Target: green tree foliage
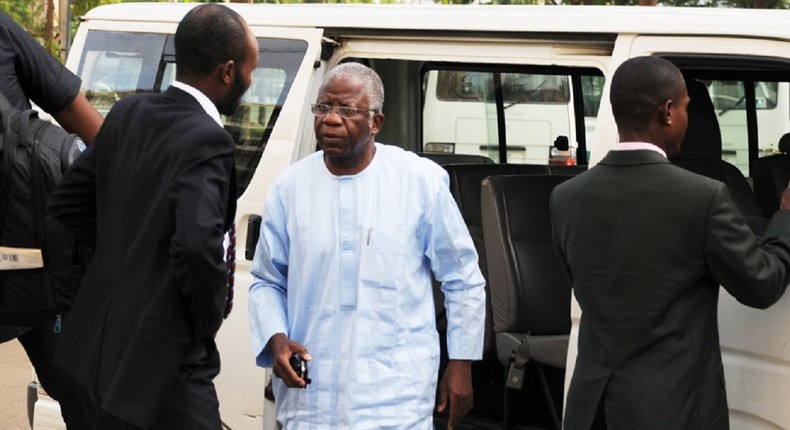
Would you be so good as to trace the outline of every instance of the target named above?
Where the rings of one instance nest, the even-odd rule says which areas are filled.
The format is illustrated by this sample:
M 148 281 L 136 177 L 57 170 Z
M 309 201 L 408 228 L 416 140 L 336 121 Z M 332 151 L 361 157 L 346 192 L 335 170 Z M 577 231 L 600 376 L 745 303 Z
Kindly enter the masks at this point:
M 34 36 L 43 44 L 44 42 L 43 38 L 45 26 L 45 22 L 46 0 L 0 0 L 0 10 L 11 17 L 12 19 Z

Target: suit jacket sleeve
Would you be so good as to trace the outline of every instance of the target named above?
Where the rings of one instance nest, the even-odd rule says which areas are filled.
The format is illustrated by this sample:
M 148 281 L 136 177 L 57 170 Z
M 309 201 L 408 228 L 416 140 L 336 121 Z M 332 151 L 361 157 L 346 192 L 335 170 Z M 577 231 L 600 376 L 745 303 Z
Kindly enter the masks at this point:
M 740 212 L 729 197 L 726 187 L 721 183 L 714 193 L 708 212 L 708 226 L 706 234 L 706 262 L 715 279 L 732 295 L 740 302 L 748 306 L 759 308 L 768 307 L 780 299 L 790 281 L 790 211 L 778 211 L 769 224 L 762 243 L 758 243 L 751 231 L 741 219 Z
M 95 144 L 86 150 L 75 162 L 54 189 L 49 200 L 49 212 L 58 221 L 79 241 L 93 247 L 96 243 L 96 200 L 95 171 Z
M 204 127 L 199 127 L 196 132 L 184 137 L 195 141 L 189 145 L 190 150 L 183 154 L 179 171 L 172 186 L 170 196 L 175 228 L 170 244 L 170 250 L 176 282 L 184 295 L 189 296 L 195 336 L 200 339 L 213 336 L 221 325 L 227 290 L 227 269 L 224 259 L 223 239 L 225 230 L 226 212 L 229 208 L 230 190 L 230 176 L 232 171 L 234 146 L 231 138 L 220 127 L 212 127 L 208 133 Z

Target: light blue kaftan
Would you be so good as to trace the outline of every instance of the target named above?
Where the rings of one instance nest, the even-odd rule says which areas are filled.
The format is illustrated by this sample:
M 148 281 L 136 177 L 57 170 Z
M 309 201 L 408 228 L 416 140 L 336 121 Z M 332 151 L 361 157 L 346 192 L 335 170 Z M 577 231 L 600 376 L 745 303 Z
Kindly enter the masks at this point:
M 313 358 L 308 367 L 312 383 L 305 389 L 290 389 L 276 377 L 274 383 L 278 419 L 288 430 L 313 429 L 431 429 L 439 360 L 439 343 L 430 272 L 442 283 L 448 318 L 448 347 L 450 359 L 480 359 L 482 355 L 485 305 L 484 282 L 471 238 L 449 190 L 447 173 L 435 163 L 394 146 L 378 144 L 372 163 L 361 173 L 351 176 L 333 176 L 326 167 L 319 151 L 287 168 L 275 181 L 266 199 L 260 238 L 252 268 L 254 282 L 250 289 L 250 327 L 258 365 L 271 367 L 271 351 L 265 347 L 271 336 L 281 331 L 307 348 Z

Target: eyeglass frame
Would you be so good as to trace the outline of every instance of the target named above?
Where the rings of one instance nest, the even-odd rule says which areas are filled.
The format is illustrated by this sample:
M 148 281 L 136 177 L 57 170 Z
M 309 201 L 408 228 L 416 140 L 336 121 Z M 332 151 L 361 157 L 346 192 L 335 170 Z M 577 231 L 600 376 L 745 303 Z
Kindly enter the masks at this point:
M 347 119 L 352 118 L 356 115 L 360 114 L 363 112 L 372 112 L 376 114 L 380 112 L 375 109 L 361 109 L 348 106 L 336 105 L 330 105 L 323 103 L 310 103 L 310 112 L 316 117 L 322 118 L 334 112 L 341 118 Z M 316 108 L 320 108 L 323 109 L 327 109 L 326 113 L 321 114 L 315 112 Z

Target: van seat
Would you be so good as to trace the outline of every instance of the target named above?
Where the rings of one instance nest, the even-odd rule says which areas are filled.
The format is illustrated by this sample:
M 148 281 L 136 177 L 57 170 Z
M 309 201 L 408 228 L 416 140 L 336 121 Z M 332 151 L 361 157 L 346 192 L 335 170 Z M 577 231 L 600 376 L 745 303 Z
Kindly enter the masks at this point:
M 562 383 L 549 384 L 543 374 L 545 365 L 564 370 L 571 328 L 571 285 L 554 250 L 548 197 L 556 186 L 572 176 L 562 175 L 507 175 L 486 177 L 482 185 L 482 215 L 486 252 L 490 258 L 489 277 L 497 356 L 501 364 L 511 372 L 529 365 L 537 366 L 541 383 L 556 429 L 560 430 L 560 410 Z M 503 410 L 506 425 L 519 409 L 518 405 L 510 405 L 510 396 L 506 395 Z
M 552 175 L 569 175 L 574 176 L 583 172 L 588 169 L 588 165 L 548 165 Z
M 688 110 L 688 126 L 679 155 L 670 158 L 671 162 L 690 171 L 718 180 L 726 184 L 733 200 L 752 229 L 756 234 L 761 235 L 767 225 L 765 214 L 748 182 L 739 169 L 721 158 L 722 150 L 722 139 L 717 116 L 706 87 L 701 82 L 688 79 L 686 83 L 689 96 L 691 100 Z
M 417 152 L 419 156 L 427 158 L 442 166 L 450 164 L 493 164 L 494 162 L 492 159 L 482 155 L 446 153 L 435 153 Z
M 487 266 L 483 236 L 481 209 L 481 185 L 484 178 L 493 175 L 520 174 L 550 174 L 549 166 L 543 165 L 503 164 L 486 164 L 450 164 L 443 166 L 448 173 L 451 193 L 457 204 L 468 229 L 478 254 L 480 270 L 486 279 L 488 279 Z M 487 282 L 486 289 L 486 325 L 484 343 L 485 354 L 493 353 L 493 322 L 489 287 Z M 441 301 L 441 291 L 435 291 L 435 297 Z M 442 303 L 438 302 L 436 307 L 441 309 Z
M 771 215 L 779 209 L 782 191 L 787 188 L 790 181 L 790 132 L 781 137 L 778 145 L 780 153 L 756 159 L 753 165 L 753 170 L 754 192 L 762 209 L 767 216 Z

